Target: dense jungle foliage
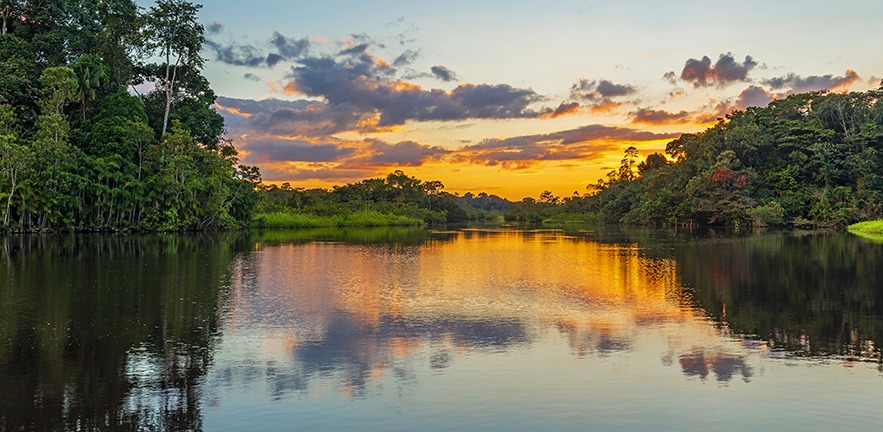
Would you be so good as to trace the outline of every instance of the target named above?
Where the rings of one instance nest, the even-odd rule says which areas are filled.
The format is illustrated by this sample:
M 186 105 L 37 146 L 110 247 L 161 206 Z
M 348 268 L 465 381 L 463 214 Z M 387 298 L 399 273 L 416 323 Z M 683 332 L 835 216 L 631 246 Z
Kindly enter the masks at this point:
M 771 103 L 766 108 L 750 108 L 732 113 L 713 127 L 699 134 L 686 134 L 666 145 L 666 154 L 652 154 L 636 165 L 637 153 L 633 147 L 627 150 L 620 168 L 590 187 L 590 196 L 574 203 L 579 208 L 602 215 L 604 220 L 649 224 L 687 224 L 700 223 L 761 226 L 770 225 L 842 227 L 859 220 L 879 218 L 883 211 L 883 88 L 866 92 L 838 93 L 815 92 L 795 95 Z
M 0 213 L 6 231 L 173 230 L 219 229 L 242 225 L 249 221 L 257 199 L 258 169 L 238 164 L 234 147 L 223 139 L 225 121 L 212 107 L 216 97 L 201 71 L 205 60 L 200 56 L 205 32 L 196 15 L 201 6 L 178 0 L 158 0 L 154 6 L 141 12 L 132 0 L 47 1 L 3 0 L 0 4 L 3 22 L 0 37 Z
M 856 221 L 880 218 L 883 213 L 883 89 L 864 92 L 842 93 L 814 92 L 794 95 L 771 103 L 768 107 L 734 112 L 704 132 L 684 135 L 666 145 L 665 154 L 653 153 L 640 163 L 638 149 L 629 146 L 618 169 L 588 187 L 587 193 L 560 198 L 545 190 L 537 197 L 514 202 L 484 193 L 459 196 L 441 191 L 444 187 L 439 181 L 423 182 L 398 171 L 385 178 L 370 179 L 328 190 L 272 186 L 267 192 L 264 210 L 325 215 L 354 213 L 359 210 L 408 216 L 430 223 L 443 223 L 505 219 L 511 222 L 619 222 L 650 225 L 788 226 L 798 228 L 827 227 L 842 228 Z
M 360 210 L 404 215 L 432 223 L 501 219 L 514 222 L 583 222 L 598 221 L 656 225 L 790 226 L 798 228 L 843 227 L 857 221 L 880 218 L 883 213 L 883 88 L 865 92 L 839 93 L 816 92 L 794 95 L 773 102 L 767 107 L 734 112 L 704 132 L 683 135 L 667 144 L 665 154 L 653 153 L 640 162 L 637 148 L 627 148 L 619 168 L 589 187 L 586 193 L 561 198 L 545 190 L 537 197 L 514 202 L 486 193 L 458 196 L 444 192 L 441 182 L 424 182 L 400 172 L 328 190 L 310 190 L 272 187 L 267 193 L 271 210 L 287 208 L 294 212 L 327 215 Z
M 707 224 L 737 226 L 843 227 L 856 221 L 879 218 L 883 215 L 883 93 L 882 89 L 863 92 L 839 93 L 816 92 L 794 95 L 773 102 L 767 107 L 736 111 L 701 133 L 683 135 L 666 146 L 665 154 L 652 153 L 639 163 L 637 148 L 628 147 L 619 168 L 589 187 L 586 195 L 561 198 L 544 191 L 539 200 L 528 198 L 513 205 L 506 215 L 507 219 L 524 221 L 593 219 L 614 222 L 661 225 Z
M 742 226 L 838 227 L 883 216 L 883 89 L 848 93 L 814 92 L 789 96 L 764 107 L 734 112 L 704 132 L 684 135 L 668 144 L 664 154 L 654 152 L 640 162 L 637 148 L 628 147 L 620 166 L 581 194 L 560 198 L 547 191 L 515 203 L 487 193 L 458 195 L 445 192 L 440 181 L 422 181 L 400 172 L 326 190 L 270 185 L 259 195 L 259 170 L 239 164 L 232 144 L 224 139 L 224 119 L 211 107 L 216 97 L 202 73 L 204 29 L 195 16 L 201 7 L 182 0 L 158 0 L 154 6 L 141 11 L 132 0 L 46 1 L 0 0 L 0 216 L 5 231 L 190 230 L 227 228 L 249 224 L 261 197 L 259 225 L 279 215 L 313 215 L 323 220 L 284 217 L 280 224 L 313 226 L 451 223 L 502 219 L 520 222 L 602 221 L 660 225 L 707 224 Z
M 461 203 L 462 198 L 443 191 L 444 185 L 439 181 L 422 181 L 401 171 L 396 171 L 383 178 L 373 178 L 335 187 L 330 190 L 293 187 L 288 183 L 283 183 L 280 187 L 273 185 L 266 188 L 263 201 L 259 205 L 260 216 L 257 221 L 257 226 L 294 227 L 349 226 L 409 225 L 423 223 L 459 223 L 495 217 L 492 213 L 475 210 Z M 285 218 L 283 214 L 294 215 L 312 215 L 320 218 L 311 220 Z

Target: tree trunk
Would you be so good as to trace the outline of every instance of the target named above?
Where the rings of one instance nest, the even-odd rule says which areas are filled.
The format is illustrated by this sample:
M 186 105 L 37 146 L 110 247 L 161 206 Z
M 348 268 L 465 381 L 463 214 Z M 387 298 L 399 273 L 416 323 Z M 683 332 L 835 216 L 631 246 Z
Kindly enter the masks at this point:
M 16 187 L 16 174 L 13 170 L 11 177 L 11 191 L 7 201 L 6 212 L 4 216 L 4 227 L 8 228 L 9 224 L 11 207 L 11 203 Z M 5 25 L 5 19 L 4 22 Z
M 176 64 L 173 66 L 170 65 L 170 48 L 166 55 L 166 71 L 165 75 L 166 79 L 166 87 L 165 91 L 166 93 L 165 110 L 164 114 L 162 132 L 161 136 L 166 135 L 168 120 L 170 112 L 171 99 L 173 95 L 176 78 L 178 64 L 180 61 L 180 57 L 176 60 Z

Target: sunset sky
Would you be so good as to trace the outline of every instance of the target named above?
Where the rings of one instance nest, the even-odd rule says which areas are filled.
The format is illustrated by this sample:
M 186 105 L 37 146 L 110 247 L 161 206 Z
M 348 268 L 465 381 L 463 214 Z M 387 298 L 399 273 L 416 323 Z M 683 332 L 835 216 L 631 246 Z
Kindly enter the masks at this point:
M 207 32 L 205 73 L 219 96 L 217 106 L 244 163 L 259 166 L 265 182 L 289 182 L 296 187 L 325 187 L 384 175 L 398 168 L 423 180 L 441 180 L 449 192 L 486 192 L 516 200 L 548 190 L 561 197 L 580 192 L 618 165 L 624 150 L 633 144 L 643 155 L 664 149 L 666 143 L 684 132 L 699 132 L 733 109 L 766 105 L 771 99 L 809 90 L 860 91 L 878 87 L 883 71 L 881 20 L 883 5 L 879 0 L 702 2 L 696 1 L 514 1 L 350 1 L 208 0 L 199 14 Z

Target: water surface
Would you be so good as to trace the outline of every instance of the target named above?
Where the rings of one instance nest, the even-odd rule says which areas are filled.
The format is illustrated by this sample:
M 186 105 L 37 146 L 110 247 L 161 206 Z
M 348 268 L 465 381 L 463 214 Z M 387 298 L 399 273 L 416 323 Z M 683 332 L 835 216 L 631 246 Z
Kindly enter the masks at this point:
M 883 379 L 879 351 L 883 331 L 883 245 L 838 233 L 768 233 L 737 236 L 603 227 L 560 230 L 469 229 L 449 231 L 406 229 L 273 231 L 261 233 L 187 236 L 30 236 L 5 238 L 0 273 L 0 389 L 0 429 L 407 430 L 800 430 L 874 430 L 882 421 Z

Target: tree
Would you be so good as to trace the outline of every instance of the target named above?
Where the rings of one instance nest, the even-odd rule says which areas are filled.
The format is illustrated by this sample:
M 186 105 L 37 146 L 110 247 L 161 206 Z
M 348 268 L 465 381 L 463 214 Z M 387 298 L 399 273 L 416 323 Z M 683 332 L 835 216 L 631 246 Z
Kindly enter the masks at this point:
M 0 26 L 0 36 L 7 34 L 9 29 L 8 24 L 15 15 L 17 10 L 21 8 L 20 0 L 2 0 L 0 3 L 0 17 L 2 17 L 2 26 Z
M 34 91 L 39 74 L 36 65 L 35 55 L 26 41 L 13 34 L 7 34 L 0 37 L 0 103 L 6 103 L 23 109 L 27 107 L 32 109 L 35 98 Z
M 98 36 L 97 52 L 108 67 L 107 84 L 109 88 L 109 93 L 120 91 L 126 88 L 132 78 L 133 70 L 132 51 L 137 47 L 138 31 L 138 8 L 133 0 L 98 0 L 99 18 L 103 27 Z
M 621 181 L 632 181 L 636 179 L 635 170 L 636 160 L 638 156 L 638 150 L 633 146 L 631 146 L 626 149 L 624 157 L 621 161 L 621 163 L 618 174 L 618 179 Z
M 437 196 L 441 192 L 444 187 L 443 182 L 436 180 L 424 182 L 422 186 L 423 190 L 427 197 L 428 206 L 429 210 L 432 210 L 432 201 L 431 203 L 432 196 Z
M 15 20 L 15 33 L 29 42 L 36 55 L 37 64 L 41 67 L 63 66 L 71 63 L 76 59 L 92 50 L 95 45 L 96 36 L 100 28 L 96 1 L 44 0 L 42 1 L 21 1 L 17 13 L 21 19 Z
M 6 197 L 6 209 L 4 213 L 3 222 L 5 228 L 9 228 L 12 211 L 12 204 L 16 192 L 25 176 L 24 174 L 28 171 L 33 163 L 33 155 L 30 149 L 23 145 L 19 144 L 14 122 L 15 118 L 12 107 L 8 105 L 0 105 L 0 176 L 9 184 L 9 192 L 3 191 L 1 195 Z
M 97 95 L 97 90 L 107 78 L 107 68 L 103 63 L 99 57 L 93 54 L 88 54 L 81 57 L 74 66 L 77 78 L 77 95 L 81 102 L 82 120 L 86 120 L 87 102 L 96 99 Z
M 41 113 L 38 120 L 38 127 L 32 144 L 35 160 L 35 183 L 40 185 L 39 190 L 35 190 L 31 200 L 35 206 L 34 210 L 38 215 L 38 225 L 42 227 L 53 227 L 71 219 L 72 209 L 65 204 L 74 199 L 71 193 L 74 179 L 70 168 L 76 166 L 76 158 L 69 143 L 70 128 L 64 113 L 64 106 L 76 100 L 77 83 L 74 71 L 68 67 L 50 67 L 45 69 L 39 79 L 42 89 L 42 96 L 38 102 Z
M 645 161 L 638 164 L 638 174 L 643 175 L 647 172 L 660 169 L 661 168 L 667 166 L 668 162 L 662 154 L 658 153 L 653 153 L 648 155 Z
M 556 196 L 549 190 L 544 190 L 539 196 L 539 202 L 550 205 L 557 205 L 561 203 L 560 197 Z
M 239 165 L 234 147 L 223 139 L 224 119 L 211 108 L 216 97 L 207 80 L 200 73 L 204 60 L 198 56 L 203 43 L 203 27 L 195 20 L 199 7 L 181 0 L 163 0 L 141 15 L 134 0 L 0 0 L 0 187 L 0 218 L 9 230 L 203 229 L 234 226 L 248 220 L 256 203 L 257 168 Z M 124 89 L 141 81 L 155 82 L 157 90 L 143 98 L 130 96 Z M 134 53 L 143 58 L 163 57 L 159 64 L 141 65 L 136 75 Z
M 76 99 L 78 84 L 77 78 L 75 72 L 70 67 L 51 67 L 44 70 L 40 77 L 39 81 L 43 89 L 43 96 L 40 101 L 40 106 L 44 115 L 62 116 L 64 105 Z
M 149 52 L 157 54 L 166 60 L 162 68 L 164 72 L 159 83 L 164 92 L 165 100 L 164 112 L 161 129 L 161 136 L 166 133 L 171 105 L 176 96 L 177 86 L 182 77 L 178 74 L 185 68 L 192 69 L 191 73 L 198 73 L 204 64 L 204 59 L 199 55 L 204 43 L 204 27 L 198 22 L 197 13 L 201 7 L 182 0 L 159 0 L 156 5 L 150 8 L 147 14 L 143 17 L 144 23 L 144 45 Z

